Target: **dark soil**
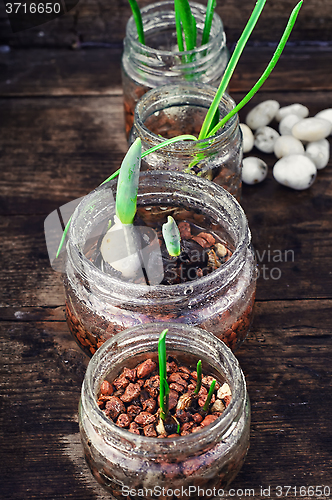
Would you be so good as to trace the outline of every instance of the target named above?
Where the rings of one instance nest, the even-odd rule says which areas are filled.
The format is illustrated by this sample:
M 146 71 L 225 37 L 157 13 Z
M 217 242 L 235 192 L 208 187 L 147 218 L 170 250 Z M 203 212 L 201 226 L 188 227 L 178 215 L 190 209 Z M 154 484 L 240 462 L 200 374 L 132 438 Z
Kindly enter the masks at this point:
M 134 225 L 140 228 L 142 249 L 148 243 L 142 239 L 151 238 L 157 234 L 163 262 L 164 277 L 160 284 L 165 285 L 172 285 L 191 281 L 211 273 L 228 260 L 232 254 L 228 244 L 217 234 L 218 228 L 213 226 L 213 230 L 205 229 L 206 225 L 211 226 L 211 221 L 207 221 L 207 217 L 201 214 L 177 208 L 167 208 L 162 210 L 158 207 L 149 207 L 149 211 L 145 208 L 139 208 L 135 218 Z M 170 257 L 162 236 L 162 226 L 167 220 L 167 215 L 172 215 L 178 224 L 181 237 L 181 254 L 177 257 Z M 109 264 L 103 261 L 99 248 L 103 237 L 105 233 L 103 233 L 97 242 L 86 251 L 86 255 L 94 264 L 105 272 L 126 281 L 124 277 Z M 141 272 L 140 275 L 129 280 L 139 285 L 143 280 L 150 285 L 146 273 L 142 279 Z M 149 234 L 149 228 L 154 229 Z

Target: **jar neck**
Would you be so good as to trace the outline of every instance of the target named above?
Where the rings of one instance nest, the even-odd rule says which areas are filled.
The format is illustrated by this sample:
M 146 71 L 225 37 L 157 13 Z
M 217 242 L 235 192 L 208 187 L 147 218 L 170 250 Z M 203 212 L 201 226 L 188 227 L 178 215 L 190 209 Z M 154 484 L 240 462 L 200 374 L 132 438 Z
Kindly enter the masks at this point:
M 242 209 L 233 196 L 220 187 L 208 181 L 189 174 L 167 171 L 153 171 L 141 173 L 137 201 L 138 207 L 149 205 L 167 205 L 178 206 L 203 213 L 222 227 L 235 249 L 228 261 L 212 273 L 192 281 L 175 285 L 158 285 L 148 286 L 129 283 L 104 273 L 90 262 L 84 255 L 84 249 L 86 242 L 91 236 L 92 229 L 114 215 L 114 206 L 109 203 L 116 190 L 116 179 L 101 186 L 85 197 L 74 213 L 72 218 L 67 247 L 67 275 L 75 274 L 92 295 L 101 300 L 111 301 L 113 305 L 130 304 L 143 307 L 153 303 L 157 305 L 177 303 L 185 304 L 186 300 L 193 306 L 203 300 L 206 293 L 219 293 L 222 288 L 228 286 L 240 273 L 246 261 L 247 252 L 250 244 L 250 234 L 246 217 Z
M 173 0 L 170 0 L 151 4 L 141 9 L 141 13 L 145 36 L 145 46 L 139 42 L 134 17 L 129 18 L 126 29 L 126 36 L 124 42 L 124 52 L 123 63 L 126 73 L 139 83 L 149 87 L 155 87 L 165 83 L 165 77 L 178 81 L 182 80 L 211 82 L 219 79 L 226 66 L 228 57 L 226 45 L 226 38 L 220 17 L 215 13 L 213 17 L 209 42 L 192 50 L 180 52 L 177 46 L 174 6 Z M 190 3 L 192 12 L 197 22 L 197 38 L 199 46 L 202 35 L 207 7 L 196 3 Z
M 235 357 L 225 345 L 211 334 L 199 328 L 171 323 L 163 323 L 163 328 L 168 328 L 166 340 L 166 348 L 168 355 L 178 356 L 185 355 L 196 362 L 201 359 L 206 372 L 213 372 L 214 377 L 227 381 L 232 391 L 232 400 L 222 416 L 207 428 L 203 428 L 200 432 L 176 438 L 176 447 L 173 440 L 160 438 L 149 438 L 132 434 L 117 426 L 105 416 L 98 406 L 96 400 L 101 385 L 106 376 L 110 379 L 115 378 L 129 361 L 132 365 L 136 360 L 146 359 L 146 353 L 152 353 L 156 356 L 158 349 L 158 343 L 161 327 L 157 324 L 147 324 L 126 330 L 118 334 L 100 347 L 89 363 L 82 388 L 81 397 L 81 403 L 84 411 L 92 426 L 113 446 L 128 454 L 143 452 L 148 448 L 150 458 L 166 455 L 168 458 L 184 456 L 206 448 L 229 436 L 233 428 L 243 414 L 247 398 L 245 380 L 241 369 Z
M 174 115 L 178 121 L 181 134 L 191 133 L 186 128 L 186 120 L 191 127 L 195 109 L 204 113 L 204 117 L 214 98 L 216 91 L 213 87 L 203 84 L 190 84 L 183 83 L 176 85 L 170 85 L 151 90 L 144 95 L 137 104 L 135 111 L 132 137 L 140 137 L 144 151 L 163 142 L 165 138 L 160 136 L 158 130 L 152 132 L 148 127 L 149 120 L 163 111 Z M 239 118 L 236 113 L 212 138 L 194 141 L 181 141 L 161 148 L 153 153 L 154 156 L 165 156 L 177 159 L 183 157 L 194 157 L 199 153 L 207 157 L 224 150 L 228 151 L 233 148 L 240 137 Z M 219 111 L 220 119 L 228 114 L 235 106 L 235 102 L 228 94 L 224 94 L 219 105 Z

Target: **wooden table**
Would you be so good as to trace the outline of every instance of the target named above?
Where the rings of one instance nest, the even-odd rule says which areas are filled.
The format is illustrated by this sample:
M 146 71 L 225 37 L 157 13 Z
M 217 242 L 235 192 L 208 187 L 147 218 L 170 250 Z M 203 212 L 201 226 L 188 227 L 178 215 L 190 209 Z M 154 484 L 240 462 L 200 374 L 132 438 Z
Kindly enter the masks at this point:
M 1 372 L 1 478 L 0 499 L 105 500 L 107 496 L 94 480 L 84 462 L 78 433 L 77 408 L 87 360 L 71 338 L 65 321 L 62 277 L 50 268 L 44 239 L 43 222 L 47 215 L 61 205 L 86 194 L 118 168 L 126 150 L 126 142 L 123 130 L 122 91 L 119 71 L 121 48 L 74 49 L 14 49 L 1 56 L 1 196 L 0 200 L 1 262 L 0 286 Z M 270 487 L 270 498 L 285 498 L 289 485 L 288 498 L 323 498 L 299 487 L 330 485 L 332 495 L 331 383 L 332 213 L 332 172 L 330 163 L 309 190 L 297 192 L 276 184 L 270 171 L 267 179 L 257 187 L 244 186 L 242 203 L 249 220 L 261 275 L 258 281 L 256 312 L 251 332 L 237 354 L 246 377 L 252 406 L 251 446 L 245 465 L 233 484 L 235 498 L 255 493 L 255 498 L 266 498 Z M 267 98 L 277 99 L 283 106 L 298 101 L 309 107 L 311 116 L 325 108 L 332 107 L 332 48 L 328 45 L 290 46 L 267 83 L 242 114 L 242 120 L 253 105 Z M 273 49 L 267 46 L 247 48 L 232 81 L 231 92 L 237 102 L 262 72 Z M 272 155 L 261 155 L 271 168 L 275 160 Z M 280 262 L 273 261 L 278 252 Z

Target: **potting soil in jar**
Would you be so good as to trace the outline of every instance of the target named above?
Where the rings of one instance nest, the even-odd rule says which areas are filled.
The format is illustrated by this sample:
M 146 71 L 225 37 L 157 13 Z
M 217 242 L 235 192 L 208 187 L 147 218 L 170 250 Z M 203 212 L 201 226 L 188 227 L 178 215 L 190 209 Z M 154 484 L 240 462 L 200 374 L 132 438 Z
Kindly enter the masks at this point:
M 169 356 L 167 360 L 167 380 L 170 390 L 168 402 L 168 417 L 164 420 L 160 420 L 159 399 L 159 393 L 160 381 L 157 360 L 150 357 L 133 368 L 125 367 L 117 378 L 110 382 L 105 379 L 101 386 L 100 392 L 97 402 L 100 409 L 118 426 L 127 430 L 132 433 L 149 437 L 174 437 L 183 436 L 199 431 L 216 420 L 225 411 L 231 400 L 231 389 L 225 381 L 221 382 L 216 381 L 215 389 L 208 408 L 204 408 L 212 381 L 216 380 L 212 375 L 203 376 L 199 393 L 195 394 L 197 379 L 196 367 L 178 364 L 174 358 Z
M 202 308 L 194 308 L 187 304 L 177 311 L 173 305 L 171 296 L 166 308 L 161 311 L 160 306 L 153 301 L 153 285 L 151 289 L 151 301 L 145 309 L 125 311 L 121 308 L 113 307 L 111 311 L 112 321 L 109 321 L 109 308 L 105 309 L 96 300 L 93 304 L 93 327 L 84 326 L 84 318 L 91 313 L 82 301 L 75 298 L 81 292 L 73 290 L 68 281 L 66 285 L 66 314 L 69 327 L 80 346 L 91 356 L 107 338 L 124 329 L 142 323 L 161 321 L 177 321 L 198 325 L 210 331 L 232 348 L 245 338 L 252 319 L 255 287 L 247 287 L 251 277 L 243 274 L 227 287 L 227 291 L 233 295 L 234 303 L 228 305 L 227 309 L 220 311 L 215 304 L 209 302 Z M 228 240 L 223 228 L 214 220 L 208 216 L 197 211 L 184 209 L 180 207 L 154 206 L 146 205 L 137 209 L 134 225 L 139 228 L 142 247 L 149 244 L 153 237 L 158 236 L 163 271 L 157 285 L 172 286 L 192 282 L 209 275 L 225 264 L 230 258 L 234 250 L 232 242 Z M 146 268 L 131 277 L 127 278 L 103 259 L 100 249 L 101 243 L 110 224 L 107 219 L 101 235 L 86 245 L 85 256 L 102 272 L 124 282 L 150 286 L 157 283 L 149 283 L 149 277 L 158 266 L 158 254 L 151 253 Z M 181 238 L 181 253 L 179 257 L 170 257 L 162 237 L 162 225 L 167 222 L 169 214 L 173 217 L 179 227 Z M 83 277 L 81 287 L 89 288 Z
M 157 353 L 152 354 L 137 365 L 130 364 L 122 369 L 121 373 L 113 381 L 105 379 L 101 385 L 97 400 L 98 405 L 105 415 L 119 427 L 133 434 L 151 438 L 159 438 L 176 439 L 193 433 L 197 433 L 214 422 L 225 413 L 232 399 L 231 387 L 218 371 L 212 369 L 206 376 L 204 364 L 202 382 L 198 395 L 194 394 L 197 381 L 196 365 L 183 353 L 178 352 L 176 356 L 167 356 L 167 380 L 170 388 L 169 399 L 169 412 L 166 421 L 162 423 L 159 414 L 159 378 Z M 94 442 L 85 447 L 85 458 L 93 474 L 113 498 L 117 498 L 128 489 L 127 498 L 134 498 L 129 491 L 141 492 L 141 496 L 149 500 L 155 500 L 158 496 L 158 488 L 166 485 L 167 479 L 172 480 L 172 495 L 168 494 L 168 500 L 183 498 L 178 493 L 180 485 L 187 490 L 191 487 L 191 499 L 205 498 L 204 491 L 217 491 L 227 487 L 237 474 L 243 463 L 248 449 L 248 443 L 243 440 L 242 444 L 239 436 L 232 438 L 238 441 L 238 448 L 235 453 L 230 444 L 230 433 L 226 432 L 225 436 L 206 446 L 202 446 L 202 450 L 189 458 L 180 454 L 170 462 L 167 456 L 159 455 L 152 460 L 145 456 L 144 466 L 137 457 L 138 468 L 135 477 L 131 477 L 131 457 L 126 464 L 126 457 L 122 455 L 120 463 L 114 462 L 114 457 L 95 463 L 98 452 L 94 450 Z M 212 380 L 216 380 L 215 389 L 208 409 L 203 409 Z M 150 469 L 150 476 L 146 475 L 145 467 Z M 130 477 L 130 488 L 118 484 L 128 485 L 128 477 Z M 110 444 L 106 447 L 110 456 Z

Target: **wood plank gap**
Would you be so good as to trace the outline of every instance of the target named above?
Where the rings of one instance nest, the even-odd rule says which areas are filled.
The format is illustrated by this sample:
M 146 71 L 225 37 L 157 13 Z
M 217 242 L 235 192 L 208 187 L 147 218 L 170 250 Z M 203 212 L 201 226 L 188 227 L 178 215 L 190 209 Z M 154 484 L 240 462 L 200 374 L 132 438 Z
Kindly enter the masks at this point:
M 21 323 L 46 323 L 65 323 L 65 305 L 60 303 L 59 305 L 41 306 L 27 306 L 23 307 L 17 306 L 0 306 L 0 323 L 10 321 L 16 324 Z M 332 299 L 327 297 L 328 298 L 316 299 L 309 298 L 307 299 L 289 299 L 267 300 L 256 300 L 255 305 L 257 311 L 266 310 L 279 310 L 288 311 L 291 309 L 302 310 L 306 311 L 309 305 L 311 306 L 316 302 L 318 307 L 329 308 L 332 304 Z

